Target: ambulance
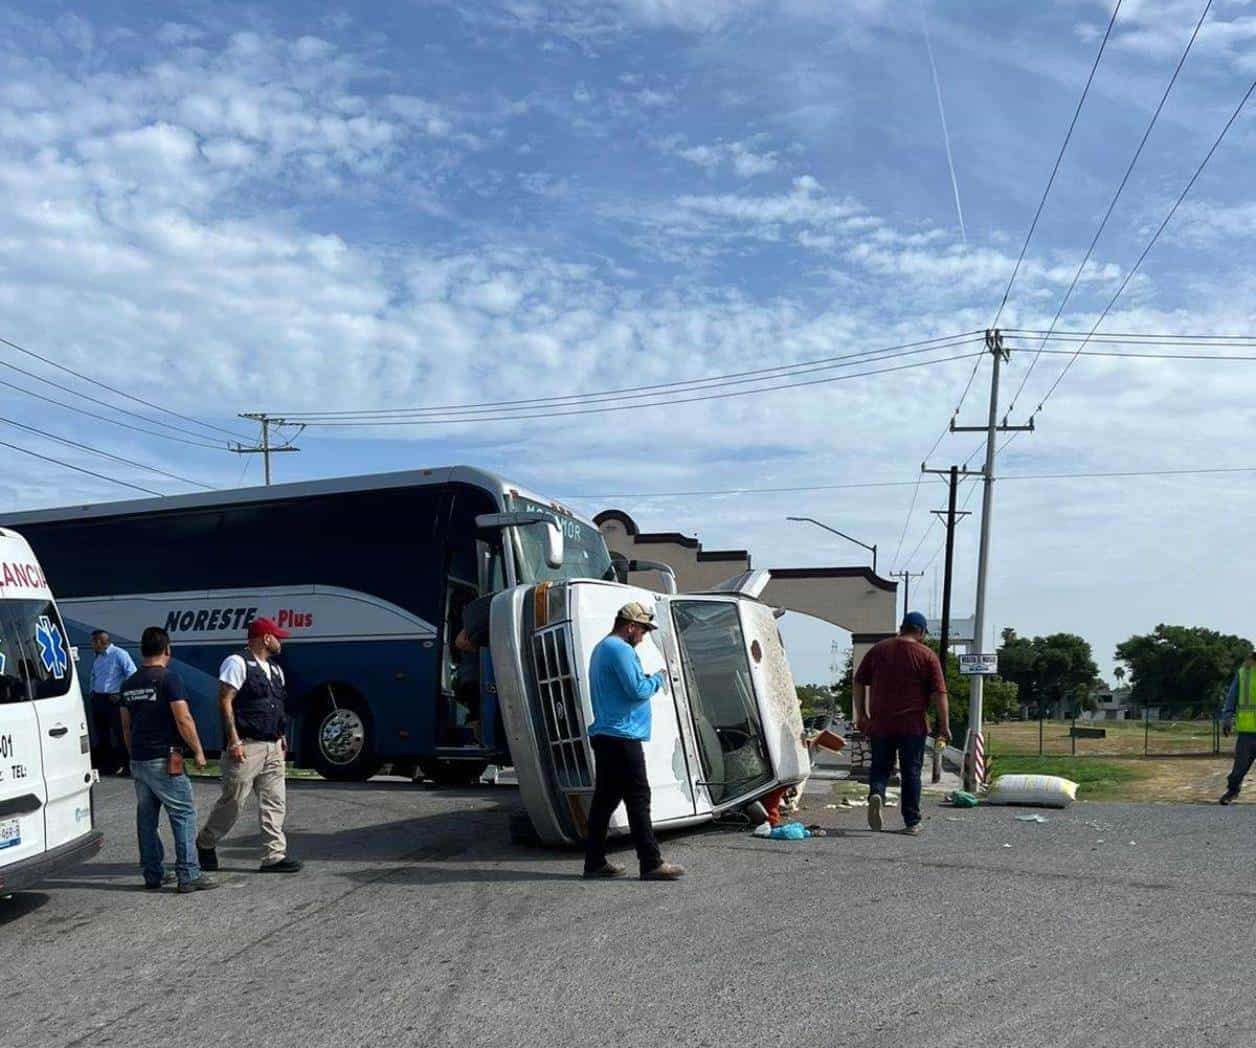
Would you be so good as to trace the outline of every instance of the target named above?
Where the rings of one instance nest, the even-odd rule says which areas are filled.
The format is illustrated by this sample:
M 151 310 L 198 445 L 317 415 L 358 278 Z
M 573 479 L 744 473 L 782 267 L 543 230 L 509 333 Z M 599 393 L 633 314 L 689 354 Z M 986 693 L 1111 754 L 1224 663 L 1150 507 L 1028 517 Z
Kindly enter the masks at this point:
M 75 654 L 40 565 L 25 540 L 13 530 L 0 527 L 0 896 L 25 889 L 66 867 L 94 856 L 103 845 L 103 834 L 94 826 L 93 789 L 96 777 L 91 766 L 88 725 L 75 664 Z

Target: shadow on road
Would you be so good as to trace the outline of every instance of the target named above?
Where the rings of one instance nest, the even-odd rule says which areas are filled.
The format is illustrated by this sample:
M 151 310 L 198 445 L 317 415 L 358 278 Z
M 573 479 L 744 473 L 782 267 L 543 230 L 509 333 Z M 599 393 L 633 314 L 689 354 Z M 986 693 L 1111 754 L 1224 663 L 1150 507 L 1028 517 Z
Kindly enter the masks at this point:
M 20 892 L 10 896 L 0 898 L 0 927 L 26 916 L 44 906 L 51 897 L 41 892 Z

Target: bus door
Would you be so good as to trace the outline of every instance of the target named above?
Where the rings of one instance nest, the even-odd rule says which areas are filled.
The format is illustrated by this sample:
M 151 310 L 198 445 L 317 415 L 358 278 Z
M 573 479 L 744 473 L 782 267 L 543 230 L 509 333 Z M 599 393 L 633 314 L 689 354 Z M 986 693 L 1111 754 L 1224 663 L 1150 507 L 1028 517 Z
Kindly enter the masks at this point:
M 434 743 L 438 752 L 469 756 L 495 750 L 497 702 L 484 703 L 486 675 L 484 669 L 487 653 L 458 642 L 466 622 L 468 607 L 485 592 L 485 586 L 504 585 L 499 535 L 484 536 L 475 526 L 475 516 L 493 507 L 461 491 L 453 494 L 445 517 L 444 594 L 441 630 L 441 649 Z

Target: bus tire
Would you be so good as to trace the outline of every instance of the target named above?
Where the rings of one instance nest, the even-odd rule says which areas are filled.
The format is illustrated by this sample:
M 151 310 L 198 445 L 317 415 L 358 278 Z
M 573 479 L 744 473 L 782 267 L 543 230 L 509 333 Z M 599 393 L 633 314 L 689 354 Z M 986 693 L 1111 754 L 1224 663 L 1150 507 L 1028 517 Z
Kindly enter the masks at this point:
M 314 708 L 312 750 L 313 766 L 322 777 L 330 781 L 365 781 L 377 773 L 383 764 L 376 756 L 374 724 L 367 701 L 362 696 L 339 686 L 334 692 L 328 687 Z
M 425 777 L 439 785 L 450 786 L 463 786 L 475 784 L 488 766 L 488 761 L 465 760 L 451 760 L 428 758 L 419 761 L 419 765 Z

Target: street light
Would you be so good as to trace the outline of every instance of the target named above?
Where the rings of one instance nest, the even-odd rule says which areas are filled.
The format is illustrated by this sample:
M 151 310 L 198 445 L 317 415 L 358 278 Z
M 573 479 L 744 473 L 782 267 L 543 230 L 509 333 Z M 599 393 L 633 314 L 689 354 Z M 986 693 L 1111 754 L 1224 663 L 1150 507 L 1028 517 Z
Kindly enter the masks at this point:
M 872 569 L 875 575 L 877 571 L 877 546 L 867 544 L 821 522 L 809 517 L 788 516 L 786 520 L 796 522 L 808 522 L 839 536 L 865 549 L 869 550 L 872 554 Z

